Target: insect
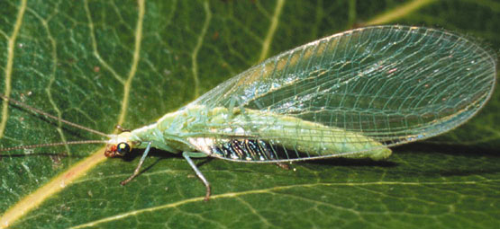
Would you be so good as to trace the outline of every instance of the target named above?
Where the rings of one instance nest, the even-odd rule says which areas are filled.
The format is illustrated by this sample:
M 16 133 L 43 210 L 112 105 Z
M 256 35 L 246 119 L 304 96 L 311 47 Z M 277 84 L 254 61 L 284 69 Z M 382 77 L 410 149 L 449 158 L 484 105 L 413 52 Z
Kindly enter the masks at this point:
M 152 124 L 118 134 L 104 134 L 61 119 L 4 96 L 2 98 L 36 113 L 61 121 L 66 124 L 107 137 L 105 155 L 109 157 L 119 157 L 129 153 L 133 149 L 144 149 L 141 159 L 133 174 L 121 184 L 126 184 L 139 174 L 141 166 L 152 147 L 174 153 L 181 153 L 206 187 L 205 200 L 210 197 L 210 184 L 194 163 L 192 158 L 211 157 L 240 162 L 277 163 L 334 157 L 384 159 L 392 155 L 389 147 L 432 137 L 455 128 L 469 119 L 480 110 L 491 96 L 496 82 L 496 57 L 487 50 L 464 37 L 442 30 L 420 27 L 398 26 L 376 26 L 351 30 L 320 39 L 275 56 L 228 80 L 177 111 L 165 115 Z M 3 150 L 23 149 L 60 144 L 103 143 L 100 140 L 4 148 Z

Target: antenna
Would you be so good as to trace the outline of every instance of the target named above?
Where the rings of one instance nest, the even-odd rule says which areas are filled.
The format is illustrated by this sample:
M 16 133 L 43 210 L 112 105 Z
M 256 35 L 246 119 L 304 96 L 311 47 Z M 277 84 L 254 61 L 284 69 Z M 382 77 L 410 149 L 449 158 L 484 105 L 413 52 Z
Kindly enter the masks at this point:
M 92 133 L 107 137 L 109 138 L 110 137 L 106 134 L 96 130 L 68 121 L 52 115 L 40 110 L 23 103 L 10 98 L 5 96 L 2 94 L 0 94 L 0 98 L 1 98 L 11 103 L 26 109 L 31 112 L 50 118 L 54 120 L 59 121 L 70 126 L 84 130 L 85 130 Z M 53 143 L 56 144 L 58 143 Z
M 50 147 L 64 145 L 69 145 L 88 144 L 100 144 L 107 143 L 107 141 L 103 140 L 83 140 L 81 141 L 74 141 L 64 142 L 52 143 L 48 143 L 32 145 L 20 146 L 4 148 L 0 148 L 0 152 L 5 151 L 9 151 L 23 149 L 30 149 L 44 147 Z

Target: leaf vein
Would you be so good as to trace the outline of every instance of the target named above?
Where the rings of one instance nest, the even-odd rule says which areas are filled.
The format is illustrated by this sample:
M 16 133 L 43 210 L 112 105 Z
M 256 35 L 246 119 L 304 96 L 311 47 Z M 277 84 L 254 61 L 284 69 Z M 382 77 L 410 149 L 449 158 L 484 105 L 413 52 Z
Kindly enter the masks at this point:
M 139 7 L 139 11 L 137 23 L 135 31 L 135 40 L 133 58 L 131 68 L 128 75 L 127 79 L 124 85 L 124 96 L 121 105 L 121 109 L 119 115 L 118 121 L 118 125 L 122 125 L 125 119 L 129 101 L 130 91 L 133 79 L 136 74 L 139 60 L 140 60 L 140 55 L 142 36 L 143 23 L 144 19 L 145 11 L 145 0 L 138 0 Z
M 271 24 L 269 28 L 263 43 L 260 57 L 258 62 L 262 62 L 265 58 L 266 59 L 269 54 L 270 45 L 271 45 L 273 38 L 279 23 L 279 18 L 283 8 L 285 1 L 286 0 L 278 0 L 276 5 L 275 10 L 271 19 Z
M 108 70 L 114 78 L 122 84 L 125 84 L 125 80 L 102 58 L 100 54 L 97 46 L 97 42 L 95 36 L 94 25 L 92 19 L 92 18 L 88 5 L 88 0 L 84 0 L 84 6 L 86 13 L 89 25 L 90 35 L 92 43 L 93 54 L 96 58 L 106 70 Z
M 278 191 L 296 188 L 324 186 L 334 187 L 335 186 L 359 186 L 382 185 L 405 185 L 409 186 L 428 185 L 455 185 L 459 184 L 466 185 L 475 185 L 480 183 L 497 182 L 496 180 L 490 180 L 486 181 L 468 181 L 446 182 L 402 182 L 390 181 L 386 182 L 382 181 L 378 182 L 352 183 L 326 183 L 306 184 L 272 187 L 273 188 L 226 193 L 211 196 L 211 200 L 225 198 L 234 198 L 240 196 L 256 194 L 272 194 Z M 158 206 L 136 210 L 104 218 L 84 224 L 78 225 L 70 228 L 76 228 L 95 227 L 100 224 L 135 216 L 140 214 L 159 210 L 179 207 L 179 206 L 196 202 L 201 202 L 204 200 L 204 196 L 202 197 L 197 197 L 186 199 L 176 202 Z
M 14 29 L 11 35 L 8 39 L 8 46 L 7 51 L 8 49 L 6 65 L 4 73 L 5 73 L 5 80 L 4 93 L 3 91 L 4 96 L 9 97 L 11 92 L 11 86 L 12 74 L 15 50 L 15 45 L 22 22 L 24 17 L 24 13 L 26 9 L 27 4 L 27 0 L 22 0 L 20 5 L 15 24 L 14 25 Z M 2 138 L 5 130 L 8 117 L 8 111 L 9 105 L 7 100 L 3 100 L 2 107 L 2 117 L 0 121 L 0 138 Z
M 192 56 L 192 71 L 194 83 L 194 96 L 195 98 L 199 97 L 199 85 L 198 68 L 198 64 L 197 60 L 199 51 L 201 49 L 203 42 L 203 40 L 206 34 L 208 27 L 209 27 L 212 16 L 210 9 L 209 3 L 210 2 L 206 1 L 204 2 L 205 20 L 200 34 L 198 37 L 197 42 L 194 49 L 191 58 Z

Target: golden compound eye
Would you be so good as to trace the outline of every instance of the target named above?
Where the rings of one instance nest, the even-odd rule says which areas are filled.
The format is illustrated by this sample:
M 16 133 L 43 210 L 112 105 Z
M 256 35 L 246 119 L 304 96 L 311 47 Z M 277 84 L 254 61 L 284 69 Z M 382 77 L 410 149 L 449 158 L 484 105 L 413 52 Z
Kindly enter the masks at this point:
M 125 142 L 124 142 L 117 144 L 117 150 L 118 154 L 123 155 L 131 151 L 131 148 L 129 144 Z

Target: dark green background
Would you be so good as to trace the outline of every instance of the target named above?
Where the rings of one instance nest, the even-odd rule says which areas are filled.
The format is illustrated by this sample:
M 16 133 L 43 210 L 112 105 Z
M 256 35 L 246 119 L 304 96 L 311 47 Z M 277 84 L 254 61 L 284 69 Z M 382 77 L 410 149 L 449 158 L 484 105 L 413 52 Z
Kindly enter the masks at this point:
M 104 228 L 112 227 L 233 228 L 237 227 L 252 228 L 360 228 L 494 228 L 500 226 L 500 140 L 499 121 L 500 94 L 498 90 L 484 109 L 467 124 L 444 136 L 394 149 L 394 155 L 384 162 L 331 160 L 293 164 L 294 170 L 282 170 L 276 166 L 235 163 L 217 160 L 199 161 L 201 170 L 212 184 L 214 199 L 208 202 L 190 200 L 204 195 L 204 188 L 185 161 L 181 158 L 158 151 L 146 160 L 144 173 L 124 188 L 118 183 L 130 175 L 138 161 L 138 157 L 107 160 L 15 223 L 14 228 L 42 227 L 47 228 L 65 228 L 117 216 L 125 216 L 96 226 Z M 116 78 L 126 79 L 131 68 L 134 49 L 134 35 L 138 14 L 136 1 L 77 1 L 29 1 L 16 43 L 11 96 L 38 108 L 77 123 L 108 133 L 112 132 L 117 122 L 123 96 L 123 86 Z M 139 64 L 132 85 L 124 127 L 134 128 L 147 124 L 196 98 L 195 90 L 201 94 L 258 62 L 276 5 L 276 1 L 229 0 L 225 1 L 149 1 L 146 5 Z M 271 43 L 269 56 L 319 38 L 363 25 L 380 14 L 393 11 L 409 1 L 390 0 L 382 1 L 309 1 L 287 0 L 280 15 L 278 26 Z M 22 151 L 2 152 L 0 159 L 0 212 L 4 212 L 11 206 L 102 146 L 87 145 L 69 148 L 61 147 L 35 150 L 35 154 L 25 155 Z M 495 1 L 450 0 L 433 2 L 388 23 L 442 28 L 473 37 L 496 52 L 500 47 L 500 3 Z M 73 128 L 63 128 L 59 134 L 57 124 L 11 106 L 6 135 L 0 142 L 2 146 L 55 142 L 66 140 L 94 139 L 99 137 Z M 2 73 L 1 88 L 5 86 L 4 75 L 7 58 L 7 37 L 11 35 L 19 7 L 19 1 L 1 1 L 0 6 L 0 69 Z M 196 58 L 199 87 L 195 88 L 192 57 L 206 19 L 204 4 L 208 4 L 211 17 Z M 94 51 L 92 37 L 96 40 Z

